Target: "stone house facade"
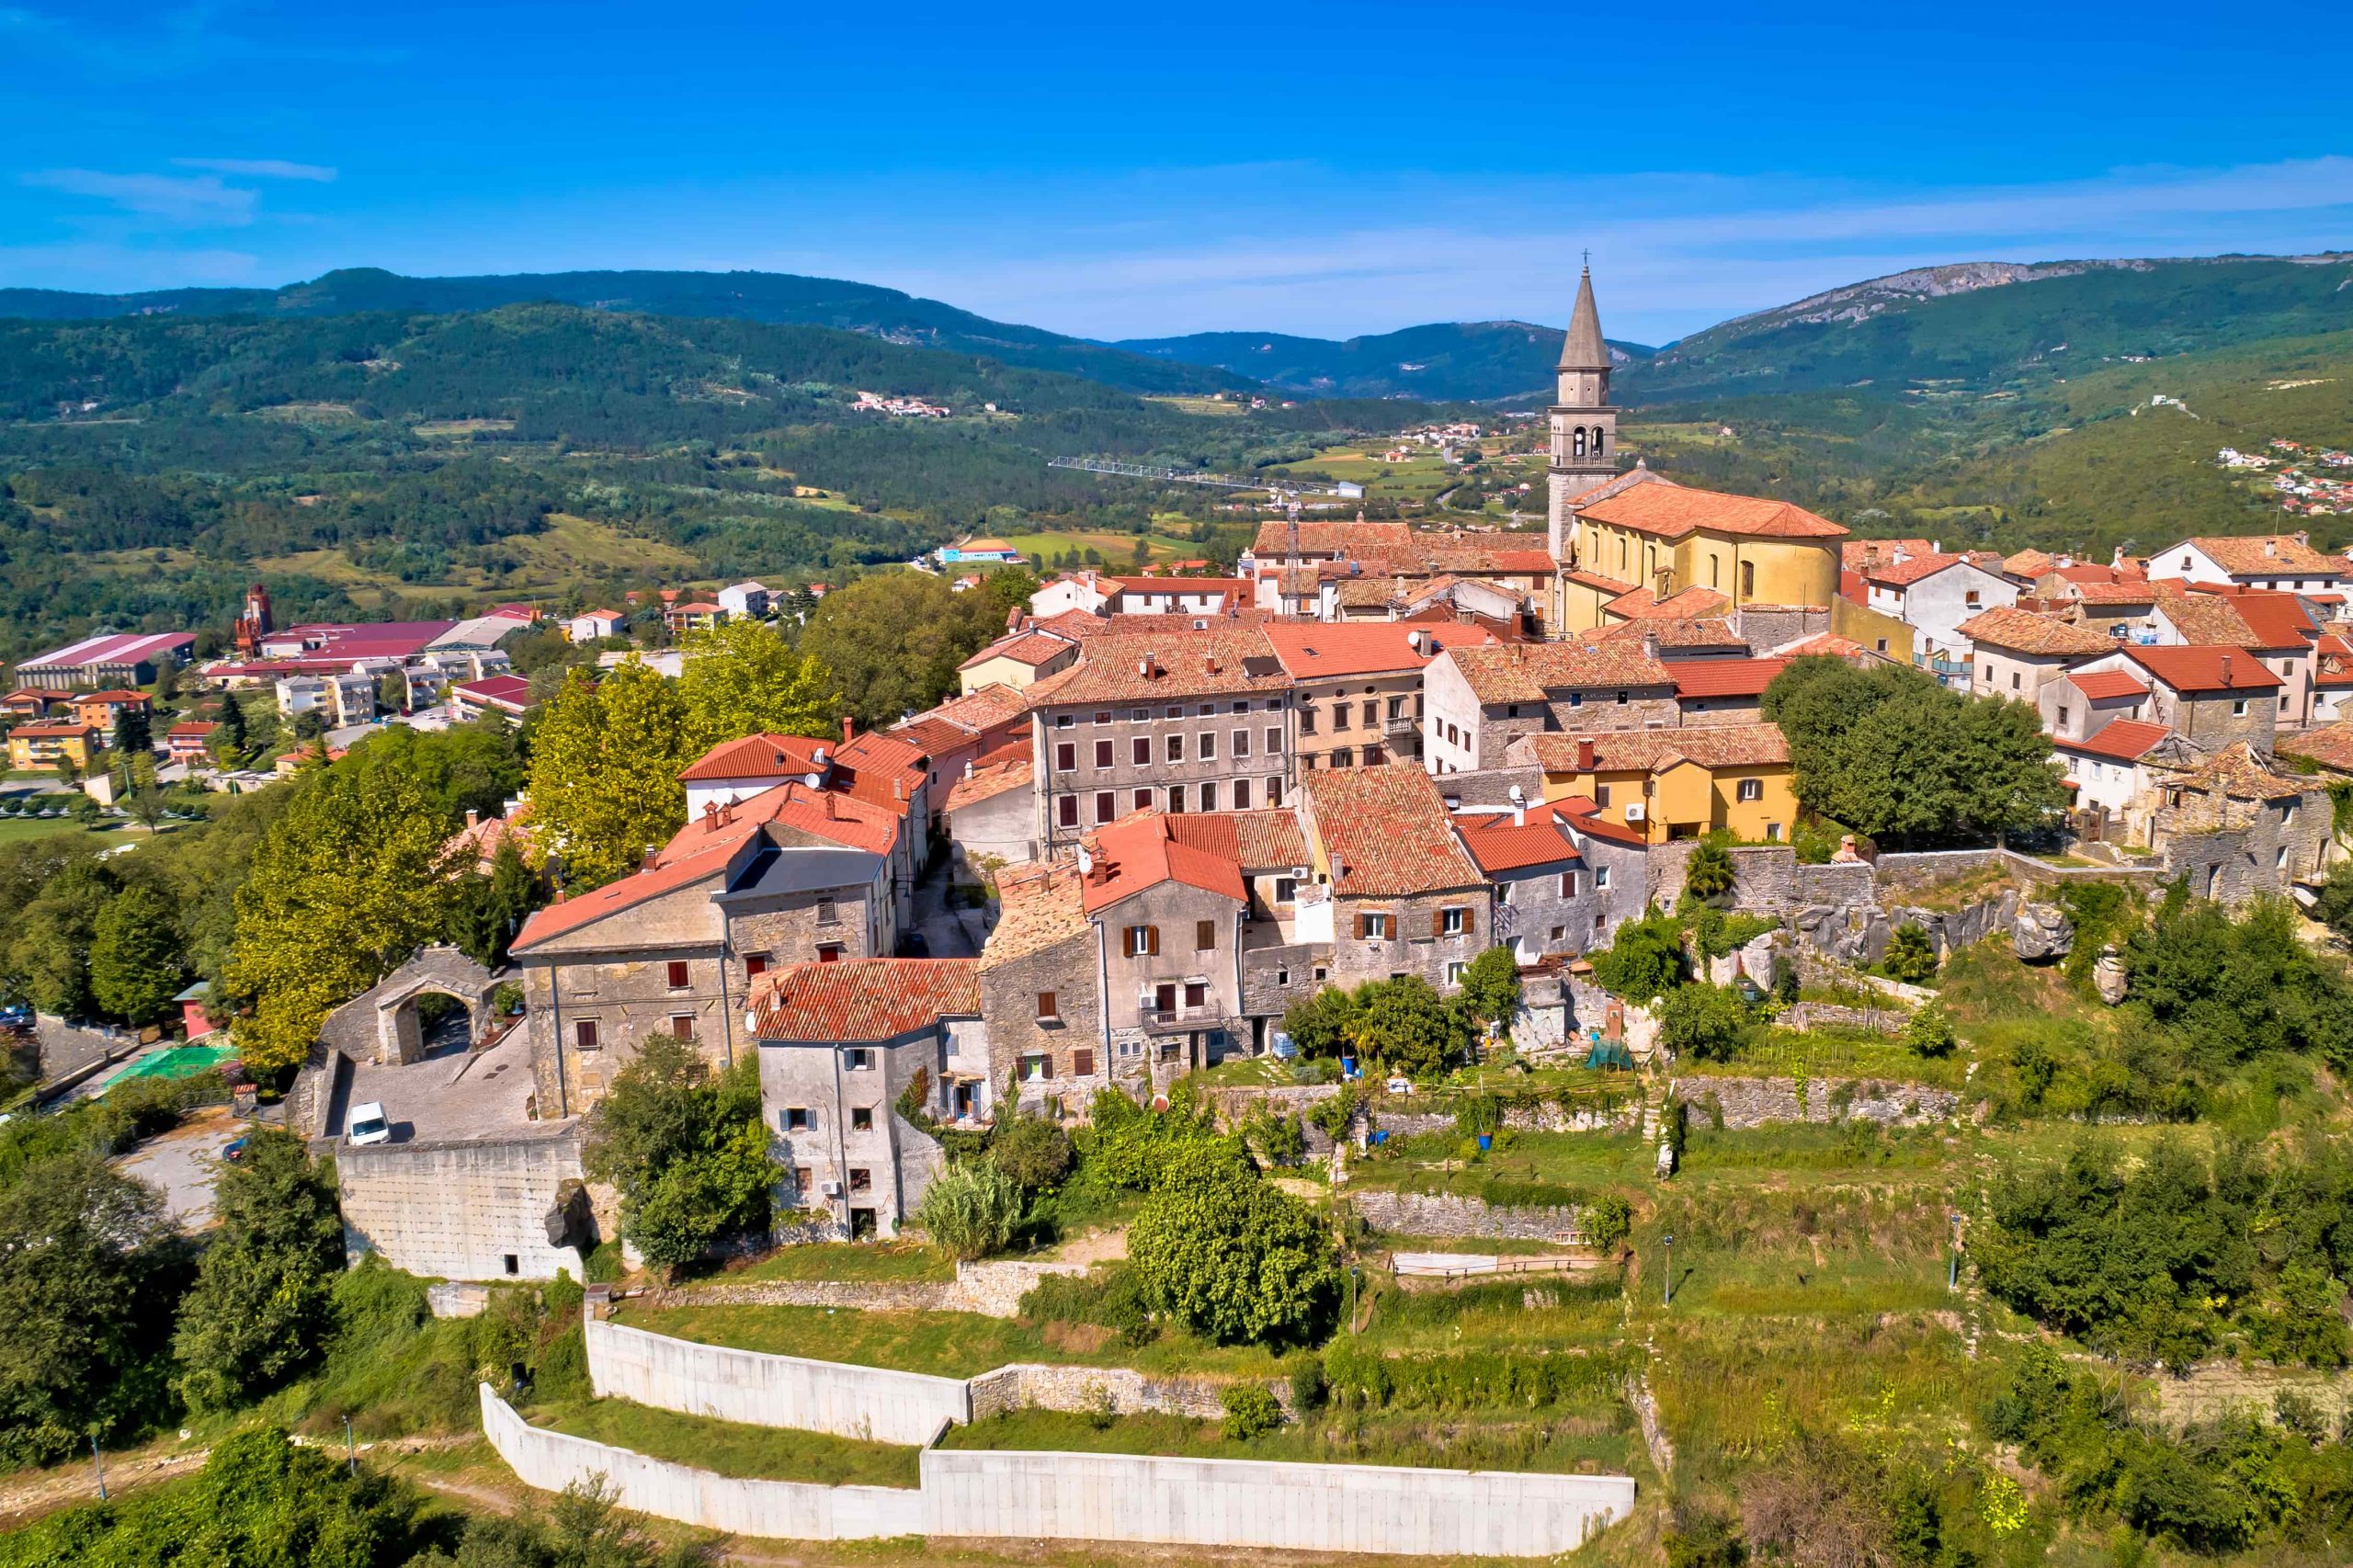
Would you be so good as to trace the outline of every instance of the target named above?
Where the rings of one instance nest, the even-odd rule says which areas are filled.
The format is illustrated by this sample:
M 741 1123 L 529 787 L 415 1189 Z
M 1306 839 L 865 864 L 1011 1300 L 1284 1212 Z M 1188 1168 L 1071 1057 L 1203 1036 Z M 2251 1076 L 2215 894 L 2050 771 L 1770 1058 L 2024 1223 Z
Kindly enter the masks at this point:
M 2072 668 L 2116 651 L 2115 639 L 2092 629 L 2014 608 L 1991 609 L 1961 623 L 1954 631 L 1969 642 L 1970 691 L 1978 697 L 2001 697 L 2039 704 L 2043 685 Z
M 2241 740 L 2268 752 L 2276 735 L 2281 680 L 2252 653 L 2235 648 L 2179 646 L 2134 646 L 2081 665 L 2083 674 L 2125 671 L 2150 688 L 2138 717 L 2165 727 L 2204 749 L 2216 750 Z
M 1522 968 L 1608 946 L 1621 920 L 1642 912 L 1647 894 L 1647 847 L 1638 834 L 1594 816 L 1577 816 L 1554 802 L 1520 803 L 1510 811 L 1457 818 L 1461 839 L 1493 886 L 1493 940 L 1510 947 Z
M 1415 973 L 1446 993 L 1459 988 L 1463 970 L 1493 939 L 1492 903 L 1487 881 L 1463 844 L 1429 775 L 1405 765 L 1313 775 L 1303 792 L 1302 824 L 1317 883 L 1329 889 L 1332 922 L 1329 983 L 1344 986 Z
M 1424 758 L 1431 772 L 1438 774 L 1501 767 L 1513 740 L 1546 732 L 1629 730 L 1671 727 L 1679 720 L 1674 676 L 1650 641 L 1614 640 L 1597 643 L 1516 644 L 1445 650 L 1424 672 L 1426 704 Z

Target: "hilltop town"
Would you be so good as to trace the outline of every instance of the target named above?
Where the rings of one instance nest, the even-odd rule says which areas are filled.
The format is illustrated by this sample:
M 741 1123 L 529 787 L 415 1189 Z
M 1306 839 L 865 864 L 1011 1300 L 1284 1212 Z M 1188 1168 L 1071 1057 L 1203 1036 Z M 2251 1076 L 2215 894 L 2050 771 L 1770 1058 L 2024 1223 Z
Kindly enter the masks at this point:
M 1526 455 L 1529 478 L 1476 528 L 1249 503 L 1255 531 L 1233 553 L 1052 570 L 994 525 L 843 583 L 649 586 L 597 605 L 498 601 L 448 619 L 279 622 L 258 583 L 229 626 L 83 636 L 13 666 L 3 825 L 28 818 L 11 981 L 23 1024 L 9 1162 L 51 1157 L 26 1127 L 95 1129 L 213 1240 L 184 1304 L 124 1310 L 106 1349 L 13 1378 L 16 1463 L 164 1438 L 170 1409 L 224 1446 L 237 1411 L 392 1438 L 481 1431 L 496 1483 L 595 1494 L 672 1527 L 807 1541 L 928 1538 L 1675 1563 L 2085 1561 L 2110 1528 L 2135 1550 L 2316 1563 L 2347 1496 L 2347 1175 L 2334 1075 L 2353 1063 L 2346 802 L 2353 798 L 2353 562 L 2299 533 L 2200 535 L 2106 560 L 1863 536 L 1789 499 L 1726 493 L 1628 455 L 1593 278 L 1585 275 L 1530 451 L 1509 415 L 1410 428 L 1366 465 Z M 2340 451 L 2218 458 L 2340 511 Z M 859 391 L 858 411 L 945 421 L 949 404 Z M 38 834 L 68 817 L 107 846 L 81 856 Z M 2289 1478 L 2244 1506 L 2228 1495 L 2245 1466 Z

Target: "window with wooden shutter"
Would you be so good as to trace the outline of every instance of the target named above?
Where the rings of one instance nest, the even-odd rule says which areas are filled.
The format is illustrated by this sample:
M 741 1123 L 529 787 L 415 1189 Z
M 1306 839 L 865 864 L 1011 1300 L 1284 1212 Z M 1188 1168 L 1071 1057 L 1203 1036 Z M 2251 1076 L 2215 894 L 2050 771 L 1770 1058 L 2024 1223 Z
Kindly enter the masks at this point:
M 1058 993 L 1051 991 L 1043 991 L 1037 994 L 1037 1019 L 1041 1022 L 1059 1022 L 1058 1001 Z
M 1149 926 L 1144 928 L 1147 944 L 1147 956 L 1159 956 L 1161 949 L 1161 941 L 1159 928 L 1155 926 Z
M 1359 912 L 1354 916 L 1354 935 L 1358 939 L 1365 939 L 1369 934 L 1369 921 L 1366 914 Z
M 1444 936 L 1447 928 L 1447 911 L 1440 909 L 1433 911 L 1432 936 Z
M 1091 1048 L 1077 1048 L 1071 1052 L 1071 1073 L 1073 1076 L 1081 1077 L 1091 1076 L 1095 1071 L 1093 1051 Z
M 1196 938 L 1196 951 L 1212 950 L 1216 945 L 1216 924 L 1212 919 L 1197 921 Z
M 669 960 L 666 966 L 666 978 L 668 990 L 687 990 L 690 984 L 690 971 L 688 962 L 684 960 Z

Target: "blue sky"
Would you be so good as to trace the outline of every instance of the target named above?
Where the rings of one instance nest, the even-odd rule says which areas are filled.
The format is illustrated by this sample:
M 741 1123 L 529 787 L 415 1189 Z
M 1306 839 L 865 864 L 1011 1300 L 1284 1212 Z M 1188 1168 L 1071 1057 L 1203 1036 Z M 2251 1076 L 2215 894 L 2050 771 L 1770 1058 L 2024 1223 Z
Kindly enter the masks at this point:
M 2353 248 L 2353 31 L 2342 6 L 2081 6 L 1813 8 L 1801 18 L 1759 22 L 1765 7 L 1689 0 L 1677 7 L 1196 5 L 1173 7 L 568 4 L 129 4 L 115 0 L 0 0 L 0 284 L 113 290 L 195 283 L 280 284 L 347 265 L 436 274 L 607 267 L 749 267 L 858 278 L 1066 332 L 1108 337 L 1236 328 L 1342 335 L 1443 319 L 1564 319 L 1579 251 L 1591 248 L 1610 334 L 1660 342 L 1736 312 L 1927 261 Z

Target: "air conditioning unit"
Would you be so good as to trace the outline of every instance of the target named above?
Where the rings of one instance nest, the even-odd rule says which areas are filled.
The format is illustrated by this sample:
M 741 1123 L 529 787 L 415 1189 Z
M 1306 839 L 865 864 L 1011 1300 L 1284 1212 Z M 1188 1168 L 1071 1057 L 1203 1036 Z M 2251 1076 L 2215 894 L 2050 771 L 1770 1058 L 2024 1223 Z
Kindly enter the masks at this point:
M 1646 808 L 1643 803 L 1635 802 L 1626 806 L 1624 812 L 1625 820 L 1629 823 L 1641 823 L 1646 819 Z
M 821 1189 L 823 1196 L 828 1199 L 835 1199 L 842 1196 L 843 1188 L 841 1182 L 829 1180 L 822 1183 Z

